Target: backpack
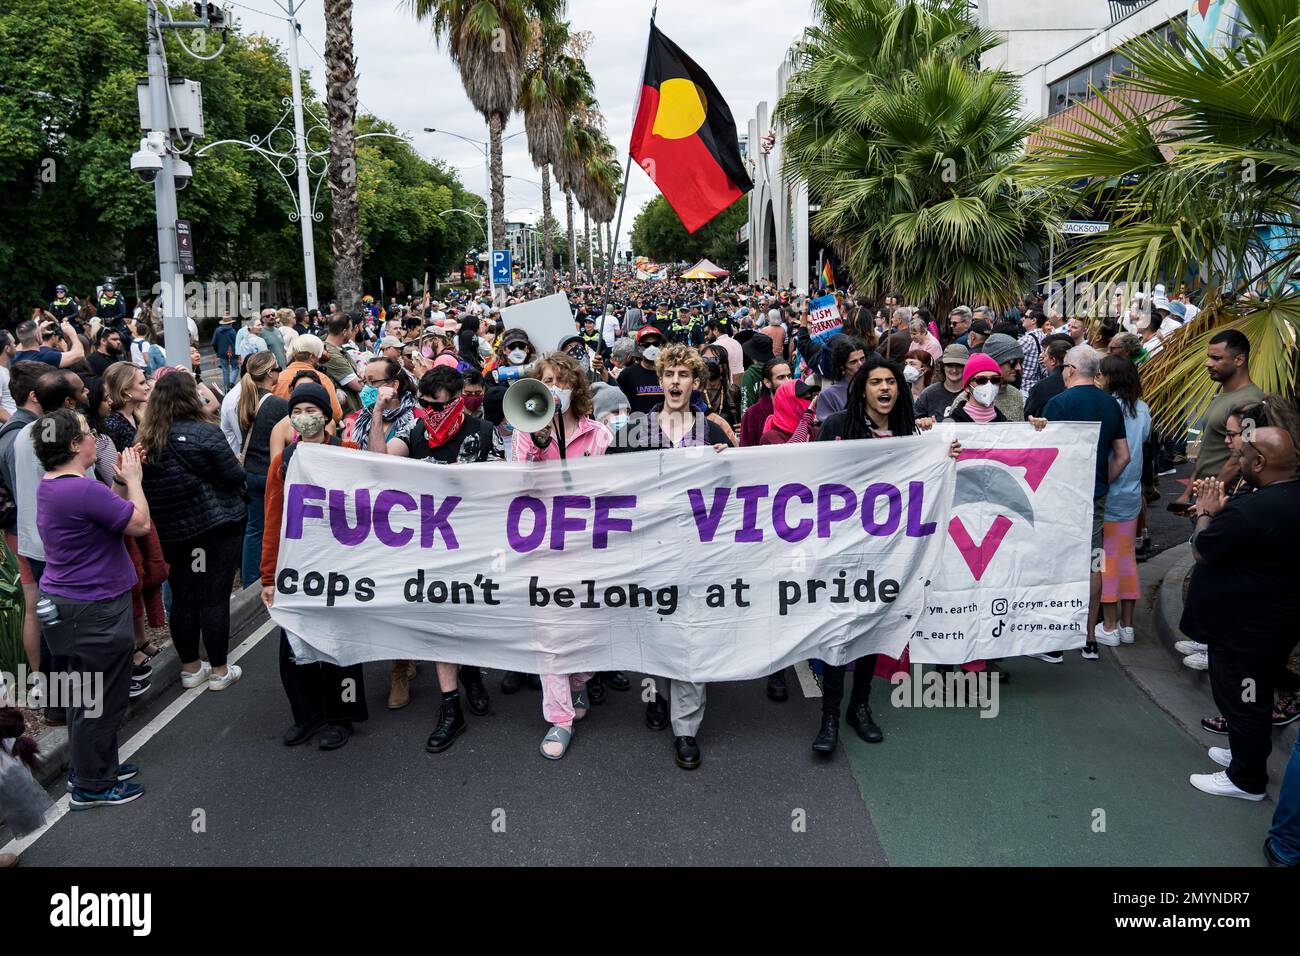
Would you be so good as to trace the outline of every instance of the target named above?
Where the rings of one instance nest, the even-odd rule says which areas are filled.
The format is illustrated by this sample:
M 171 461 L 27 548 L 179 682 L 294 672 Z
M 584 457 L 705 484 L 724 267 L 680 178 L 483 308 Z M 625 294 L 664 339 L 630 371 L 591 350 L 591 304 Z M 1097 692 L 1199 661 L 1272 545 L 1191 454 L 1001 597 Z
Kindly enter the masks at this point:
M 4 476 L 0 473 L 0 527 L 8 528 L 16 522 L 17 514 L 17 507 L 13 492 L 8 486 Z M 0 430 L 0 437 L 11 431 L 23 428 L 28 423 L 10 420 Z

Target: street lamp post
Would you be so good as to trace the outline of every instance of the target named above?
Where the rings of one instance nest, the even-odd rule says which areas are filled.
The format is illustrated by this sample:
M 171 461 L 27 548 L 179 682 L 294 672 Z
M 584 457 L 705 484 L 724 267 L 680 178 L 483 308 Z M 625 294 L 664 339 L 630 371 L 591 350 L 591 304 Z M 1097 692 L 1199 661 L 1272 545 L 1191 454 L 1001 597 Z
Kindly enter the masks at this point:
M 319 307 L 314 249 L 313 216 L 306 213 L 311 209 L 308 203 L 310 192 L 307 163 L 307 150 L 297 41 L 301 30 L 295 14 L 301 5 L 294 0 L 288 0 L 287 10 L 290 33 L 289 51 L 294 118 L 299 215 L 307 308 L 313 310 Z
M 440 133 L 454 137 L 472 145 L 483 155 L 485 174 L 485 218 L 486 226 L 485 230 L 488 249 L 488 278 L 490 297 L 496 302 L 496 288 L 493 276 L 493 267 L 492 255 L 494 248 L 491 220 L 492 214 L 492 194 L 490 167 L 489 146 L 487 142 L 470 138 L 457 133 L 425 126 L 424 133 Z M 522 131 L 503 138 L 502 142 L 526 132 Z

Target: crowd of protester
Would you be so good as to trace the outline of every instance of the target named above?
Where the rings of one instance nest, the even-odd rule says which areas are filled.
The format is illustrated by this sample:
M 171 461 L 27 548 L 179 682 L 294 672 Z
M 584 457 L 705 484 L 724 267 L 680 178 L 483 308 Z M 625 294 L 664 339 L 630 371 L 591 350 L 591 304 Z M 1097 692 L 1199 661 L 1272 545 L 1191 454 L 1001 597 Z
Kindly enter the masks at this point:
M 839 293 L 843 330 L 821 341 L 810 333 L 806 298 L 768 286 L 620 281 L 608 302 L 599 288 L 569 285 L 575 328 L 558 342 L 533 342 L 482 295 L 381 306 L 367 296 L 359 313 L 266 307 L 244 322 L 225 315 L 210 336 L 217 380 L 204 383 L 196 350 L 189 366 L 167 366 L 148 308 L 131 313 L 111 287 L 94 303 L 76 303 L 61 286 L 49 307 L 0 336 L 0 519 L 18 560 L 27 608 L 22 645 L 32 672 L 104 672 L 108 706 L 97 718 L 49 702 L 44 718 L 70 727 L 72 809 L 125 804 L 143 795 L 135 766 L 117 761 L 117 732 L 130 698 L 148 690 L 155 645 L 144 634 L 167 620 L 186 688 L 226 691 L 240 681 L 240 666 L 229 661 L 231 591 L 258 583 L 272 606 L 286 471 L 299 443 L 316 443 L 444 465 L 498 461 L 531 462 L 707 444 L 724 455 L 740 446 L 903 437 L 945 423 L 1090 422 L 1098 425 L 1090 549 L 1095 556 L 1081 657 L 1136 641 L 1137 563 L 1150 548 L 1144 517 L 1157 498 L 1156 468 L 1183 455 L 1179 435 L 1157 435 L 1138 371 L 1195 312 L 1185 299 L 1158 294 L 1099 324 L 1052 314 L 1032 295 L 1012 309 L 958 305 L 941 318 L 889 295 L 882 304 Z M 1190 516 L 1196 560 L 1179 647 L 1189 667 L 1208 668 L 1219 714 L 1203 721 L 1231 745 L 1209 751 L 1225 771 L 1190 778 L 1206 793 L 1263 799 L 1271 729 L 1300 717 L 1299 677 L 1286 667 L 1300 613 L 1295 542 L 1300 531 L 1300 418 L 1289 404 L 1250 383 L 1248 339 L 1230 328 L 1210 339 L 1206 373 L 1221 387 L 1205 416 L 1194 481 L 1172 507 Z M 298 661 L 282 631 L 279 670 L 291 717 L 284 744 L 342 748 L 368 715 L 362 669 Z M 626 673 L 504 674 L 499 692 L 540 689 L 544 758 L 561 760 L 588 709 L 631 684 Z M 841 718 L 866 743 L 885 739 L 871 709 L 871 679 L 908 666 L 874 654 L 846 668 L 821 664 L 822 715 L 811 749 L 827 755 L 836 751 Z M 445 752 L 491 704 L 484 672 L 467 661 L 434 663 L 441 704 L 426 750 Z M 671 727 L 677 764 L 698 767 L 707 685 L 659 678 L 644 715 L 650 729 Z M 506 390 L 521 378 L 536 378 L 559 397 L 555 419 L 539 432 L 517 431 L 502 411 Z M 1281 863 L 1300 862 L 1300 758 L 1293 758 L 1268 848 Z M 419 677 L 417 661 L 393 661 L 386 706 L 404 708 Z M 788 699 L 784 673 L 767 677 L 768 698 Z M 963 669 L 1007 674 L 996 661 L 972 661 Z M 1246 702 L 1238 690 L 1248 676 L 1260 693 Z M 515 289 L 507 305 L 541 293 Z M 1033 656 L 1060 665 L 1063 651 Z M 54 615 L 36 616 L 44 598 Z

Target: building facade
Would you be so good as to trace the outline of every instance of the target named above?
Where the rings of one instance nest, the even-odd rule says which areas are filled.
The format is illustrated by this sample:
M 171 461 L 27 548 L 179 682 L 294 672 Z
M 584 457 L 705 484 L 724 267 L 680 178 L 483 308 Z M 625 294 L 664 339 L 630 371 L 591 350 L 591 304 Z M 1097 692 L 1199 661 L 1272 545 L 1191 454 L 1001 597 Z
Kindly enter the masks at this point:
M 972 6 L 980 25 L 1001 35 L 1003 41 L 982 57 L 983 68 L 1003 70 L 1020 77 L 1022 114 L 1051 126 L 1066 126 L 1076 120 L 1094 98 L 1093 89 L 1111 90 L 1133 66 L 1122 50 L 1123 44 L 1140 35 L 1158 33 L 1176 40 L 1178 29 L 1188 29 L 1208 44 L 1232 43 L 1237 10 L 1235 0 L 1032 0 L 979 0 Z M 749 245 L 748 268 L 751 281 L 773 281 L 782 287 L 792 284 L 805 293 L 814 276 L 819 250 L 808 231 L 809 201 L 805 186 L 787 182 L 781 173 L 782 135 L 771 123 L 769 101 L 759 102 L 747 127 L 748 166 L 755 185 L 750 197 L 748 224 L 741 237 Z M 792 69 L 787 57 L 777 69 L 774 105 L 784 92 Z

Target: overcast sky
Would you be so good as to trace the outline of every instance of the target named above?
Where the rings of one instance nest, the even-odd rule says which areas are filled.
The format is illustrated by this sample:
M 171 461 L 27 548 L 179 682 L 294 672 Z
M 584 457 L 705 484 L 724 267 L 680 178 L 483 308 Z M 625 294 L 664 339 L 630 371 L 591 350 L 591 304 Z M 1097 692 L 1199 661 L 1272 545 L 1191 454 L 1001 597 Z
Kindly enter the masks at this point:
M 456 168 L 465 186 L 481 194 L 486 190 L 483 160 L 476 148 L 449 136 L 422 133 L 424 126 L 445 129 L 479 140 L 487 139 L 486 125 L 470 104 L 447 54 L 435 44 L 427 26 L 416 22 L 405 4 L 395 0 L 355 0 L 354 39 L 360 77 L 359 93 L 362 109 L 395 124 L 424 156 L 438 156 Z M 708 72 L 731 108 L 741 135 L 759 100 L 774 101 L 777 69 L 787 48 L 810 20 L 807 0 L 660 0 L 656 25 Z M 648 32 L 650 0 L 569 0 L 568 17 L 574 30 L 589 30 L 594 38 L 586 60 L 596 85 L 596 94 L 608 123 L 607 134 L 625 162 Z M 506 181 L 506 213 L 509 221 L 535 221 L 540 218 L 541 195 L 539 175 L 528 156 L 523 135 L 504 144 L 505 173 L 522 178 Z M 299 47 L 302 66 L 311 71 L 314 88 L 324 89 L 324 67 L 318 53 L 324 50 L 324 23 L 321 0 L 306 0 L 299 14 L 305 41 Z M 259 32 L 287 43 L 288 27 L 275 0 L 240 0 L 235 10 L 245 32 Z M 632 169 L 619 247 L 624 250 L 636 210 L 657 191 L 642 169 Z M 524 129 L 518 113 L 508 122 L 507 135 Z M 563 223 L 563 200 L 553 187 L 557 218 Z

